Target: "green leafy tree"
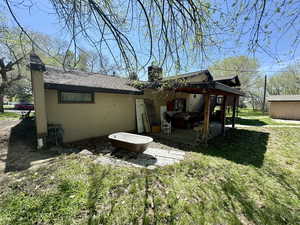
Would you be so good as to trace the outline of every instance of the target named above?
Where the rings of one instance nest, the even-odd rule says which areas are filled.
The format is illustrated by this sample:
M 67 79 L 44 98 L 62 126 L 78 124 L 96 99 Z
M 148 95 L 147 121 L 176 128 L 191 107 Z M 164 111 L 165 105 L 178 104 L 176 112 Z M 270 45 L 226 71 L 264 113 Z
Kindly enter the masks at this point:
M 295 64 L 297 65 L 291 65 L 285 68 L 283 72 L 279 72 L 270 77 L 268 81 L 267 90 L 270 96 L 271 95 L 295 95 L 300 94 L 300 64 Z
M 235 76 L 237 75 L 241 82 L 241 89 L 245 94 L 245 98 L 241 98 L 240 104 L 245 105 L 248 103 L 250 103 L 254 110 L 262 107 L 263 99 L 263 80 L 261 75 L 258 70 L 259 68 L 259 62 L 255 59 L 245 56 L 235 56 L 227 58 L 218 62 L 217 62 L 209 68 L 210 71 L 215 78 Z
M 3 20 L 2 18 L 0 26 L 0 52 L 2 56 L 0 59 L 0 113 L 4 112 L 3 104 L 5 91 L 9 88 L 16 82 L 23 78 L 22 74 L 22 70 L 21 63 L 24 58 L 24 54 L 20 54 L 20 40 L 16 40 L 14 37 L 14 33 L 10 31 L 10 29 L 6 26 L 4 18 Z
M 212 65 L 209 69 L 215 79 L 216 78 L 234 76 L 238 75 L 241 82 L 241 87 L 244 92 L 248 93 L 255 84 L 257 80 L 260 76 L 258 71 L 259 67 L 259 63 L 256 59 L 250 58 L 246 56 L 234 56 L 236 57 L 232 57 L 226 58 Z
M 82 50 L 80 50 L 78 59 L 78 63 L 76 64 L 76 68 L 82 71 L 89 71 L 89 66 L 88 62 L 89 62 L 91 56 L 86 52 Z

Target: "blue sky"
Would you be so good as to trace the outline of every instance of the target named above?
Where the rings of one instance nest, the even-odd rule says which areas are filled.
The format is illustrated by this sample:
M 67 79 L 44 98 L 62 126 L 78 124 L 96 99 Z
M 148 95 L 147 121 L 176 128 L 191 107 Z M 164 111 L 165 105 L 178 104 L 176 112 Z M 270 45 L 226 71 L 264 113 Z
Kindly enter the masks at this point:
M 62 39 L 67 39 L 68 35 L 66 31 L 62 29 L 62 27 L 57 18 L 48 0 L 40 0 L 37 4 L 33 5 L 29 12 L 28 8 L 24 8 L 12 5 L 18 19 L 25 28 L 50 35 Z M 283 70 L 288 65 L 300 61 L 300 54 L 298 48 L 293 56 L 290 54 L 292 37 L 293 37 L 293 32 L 287 34 L 281 38 L 279 44 L 277 41 L 279 38 L 279 34 L 275 32 L 271 36 L 270 48 L 275 52 L 277 57 L 280 59 L 280 64 L 273 58 L 258 49 L 255 54 L 255 58 L 257 58 L 261 65 L 260 70 L 263 74 L 271 75 L 278 71 Z M 251 53 L 250 55 L 246 45 L 247 39 L 245 38 L 240 46 L 238 46 L 234 43 L 230 41 L 225 42 L 224 45 L 227 48 L 232 48 L 232 50 L 217 52 L 213 49 L 209 54 L 209 59 L 202 65 L 197 65 L 189 67 L 188 71 L 192 71 L 200 69 L 205 69 L 214 62 L 223 58 L 238 55 L 248 55 L 253 56 Z M 12 26 L 15 26 L 15 22 L 11 20 L 10 22 Z

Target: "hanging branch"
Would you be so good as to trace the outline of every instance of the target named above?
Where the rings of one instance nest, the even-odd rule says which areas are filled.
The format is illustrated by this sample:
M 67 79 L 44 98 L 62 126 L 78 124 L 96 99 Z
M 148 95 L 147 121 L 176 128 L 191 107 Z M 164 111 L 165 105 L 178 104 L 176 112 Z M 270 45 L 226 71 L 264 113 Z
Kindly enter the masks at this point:
M 71 35 L 69 48 L 74 51 L 75 63 L 79 47 L 78 40 L 86 39 L 101 57 L 104 51 L 109 53 L 116 63 L 120 63 L 120 56 L 128 71 L 135 71 L 148 64 L 153 60 L 159 65 L 164 65 L 169 68 L 176 64 L 180 70 L 183 65 L 193 61 L 200 62 L 208 58 L 210 51 L 233 50 L 238 46 L 227 48 L 225 42 L 234 40 L 239 43 L 244 40 L 248 40 L 248 50 L 254 53 L 257 49 L 272 57 L 276 57 L 268 47 L 269 35 L 274 27 L 282 29 L 282 33 L 286 33 L 293 28 L 295 35 L 294 46 L 298 46 L 300 42 L 299 18 L 300 12 L 300 1 L 274 0 L 271 5 L 265 0 L 206 1 L 192 0 L 109 0 L 98 1 L 94 0 L 49 0 L 60 20 Z M 37 48 L 43 49 L 43 47 L 36 45 L 28 32 L 24 29 L 11 8 L 8 0 L 4 0 L 11 14 L 16 23 Z

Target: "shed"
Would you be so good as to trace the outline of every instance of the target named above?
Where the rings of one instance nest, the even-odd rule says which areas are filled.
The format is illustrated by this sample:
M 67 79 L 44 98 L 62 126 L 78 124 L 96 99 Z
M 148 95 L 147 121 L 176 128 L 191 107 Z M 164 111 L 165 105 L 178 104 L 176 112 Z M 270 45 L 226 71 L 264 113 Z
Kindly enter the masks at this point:
M 268 98 L 269 106 L 269 113 L 272 118 L 281 119 L 300 120 L 300 95 L 274 95 L 276 96 L 271 96 Z

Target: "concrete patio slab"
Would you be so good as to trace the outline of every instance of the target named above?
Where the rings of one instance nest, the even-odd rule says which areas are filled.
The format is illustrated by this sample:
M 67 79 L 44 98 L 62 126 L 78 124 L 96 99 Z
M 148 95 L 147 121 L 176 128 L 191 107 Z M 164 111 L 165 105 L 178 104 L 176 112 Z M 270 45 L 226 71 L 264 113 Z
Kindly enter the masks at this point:
M 117 151 L 114 155 L 97 157 L 94 162 L 102 164 L 120 166 L 130 166 L 144 168 L 153 169 L 159 167 L 170 165 L 177 163 L 184 159 L 186 153 L 182 151 L 170 150 L 155 148 L 149 148 L 143 153 L 138 154 L 130 152 L 122 151 Z

